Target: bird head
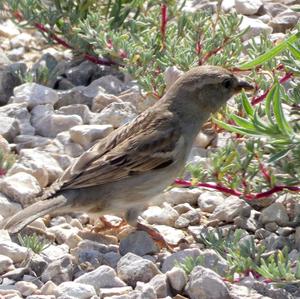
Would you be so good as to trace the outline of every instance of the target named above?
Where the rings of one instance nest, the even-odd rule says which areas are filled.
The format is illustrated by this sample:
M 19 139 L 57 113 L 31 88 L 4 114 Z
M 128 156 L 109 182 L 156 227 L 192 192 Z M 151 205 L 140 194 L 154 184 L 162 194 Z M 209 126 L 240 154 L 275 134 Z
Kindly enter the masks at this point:
M 190 70 L 180 77 L 171 87 L 167 94 L 169 93 L 169 97 L 176 99 L 177 103 L 174 105 L 185 105 L 187 109 L 190 109 L 196 113 L 200 112 L 209 114 L 215 112 L 222 106 L 234 95 L 238 93 L 243 89 L 248 90 L 252 90 L 253 86 L 244 80 L 240 79 L 231 72 L 221 67 L 215 66 L 200 66 Z

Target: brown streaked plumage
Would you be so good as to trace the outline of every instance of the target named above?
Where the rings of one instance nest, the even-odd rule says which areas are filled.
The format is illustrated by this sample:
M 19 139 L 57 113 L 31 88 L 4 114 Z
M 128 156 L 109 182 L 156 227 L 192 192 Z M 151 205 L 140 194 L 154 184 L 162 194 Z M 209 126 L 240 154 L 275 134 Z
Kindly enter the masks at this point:
M 37 218 L 52 212 L 62 212 L 83 211 L 89 213 L 107 214 L 111 213 L 125 216 L 130 223 L 134 223 L 140 211 L 150 199 L 170 185 L 183 168 L 194 140 L 203 124 L 207 121 L 211 113 L 216 112 L 232 96 L 243 88 L 250 89 L 250 85 L 244 81 L 240 81 L 231 73 L 223 68 L 211 66 L 201 66 L 191 70 L 179 78 L 171 87 L 162 99 L 141 114 L 134 120 L 111 133 L 78 158 L 53 185 L 46 189 L 41 197 L 36 199 L 36 203 L 19 212 L 4 224 L 4 228 L 14 234 Z

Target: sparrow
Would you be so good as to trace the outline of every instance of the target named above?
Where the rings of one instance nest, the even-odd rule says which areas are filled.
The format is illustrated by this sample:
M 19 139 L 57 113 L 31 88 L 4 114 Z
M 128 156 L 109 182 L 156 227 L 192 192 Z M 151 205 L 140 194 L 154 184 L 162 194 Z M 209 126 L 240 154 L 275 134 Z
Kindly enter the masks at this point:
M 112 214 L 124 217 L 130 225 L 135 225 L 140 213 L 151 199 L 172 184 L 177 176 L 183 169 L 194 141 L 202 126 L 209 118 L 211 114 L 216 112 L 234 95 L 243 89 L 248 90 L 253 89 L 252 85 L 238 78 L 231 72 L 221 67 L 213 66 L 200 66 L 190 70 L 177 79 L 162 98 L 138 116 L 131 122 L 120 127 L 103 139 L 99 140 L 96 144 L 76 159 L 52 185 L 44 190 L 42 195 L 34 200 L 33 204 L 20 211 L 9 219 L 3 226 L 11 233 L 16 233 L 35 220 L 47 214 L 56 213 L 84 212 L 92 214 Z

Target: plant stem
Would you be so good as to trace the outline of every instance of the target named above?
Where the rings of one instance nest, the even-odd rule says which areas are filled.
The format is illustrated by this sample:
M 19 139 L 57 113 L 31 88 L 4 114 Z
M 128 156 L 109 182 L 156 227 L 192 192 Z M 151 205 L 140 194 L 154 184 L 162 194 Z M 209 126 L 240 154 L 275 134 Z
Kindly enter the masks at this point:
M 253 193 L 245 194 L 237 190 L 223 186 L 223 185 L 212 183 L 206 183 L 202 182 L 195 184 L 197 185 L 192 184 L 192 182 L 180 179 L 176 179 L 174 184 L 187 187 L 202 187 L 216 190 L 221 192 L 240 197 L 244 197 L 245 200 L 249 201 L 268 198 L 270 196 L 275 193 L 276 193 L 280 192 L 284 190 L 288 190 L 294 192 L 300 192 L 300 187 L 296 186 L 289 186 L 281 185 L 275 186 L 267 191 L 258 193 Z
M 167 20 L 168 22 L 167 13 L 167 6 L 164 2 L 162 5 L 161 3 L 161 28 L 160 28 L 162 39 L 162 44 L 163 50 L 165 47 L 166 32 Z
M 255 105 L 261 102 L 266 98 L 268 94 L 271 89 L 271 87 L 267 89 L 266 89 L 263 94 L 257 97 L 255 97 L 251 100 L 251 104 L 254 105 Z M 284 84 L 287 81 L 293 77 L 293 73 L 292 72 L 288 72 L 281 78 L 280 78 L 279 82 L 280 84 Z
M 59 37 L 49 29 L 44 26 L 43 24 L 39 23 L 34 23 L 34 26 L 40 31 L 45 33 L 49 35 L 50 38 L 58 44 L 68 49 L 75 50 L 77 50 L 65 41 Z M 87 60 L 88 60 L 96 64 L 109 66 L 114 65 L 119 65 L 117 62 L 110 60 L 102 58 L 97 57 L 87 53 L 83 53 L 83 57 Z M 13 14 L 19 22 L 23 20 L 23 15 L 19 12 L 15 12 L 11 14 Z

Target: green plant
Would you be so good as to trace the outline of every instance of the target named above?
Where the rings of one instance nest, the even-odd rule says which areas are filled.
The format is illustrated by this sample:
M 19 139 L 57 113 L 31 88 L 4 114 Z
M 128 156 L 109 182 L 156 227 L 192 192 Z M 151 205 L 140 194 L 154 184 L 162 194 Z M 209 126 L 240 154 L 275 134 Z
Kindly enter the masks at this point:
M 187 257 L 181 262 L 176 261 L 175 266 L 182 268 L 186 273 L 188 275 L 191 273 L 196 266 L 203 265 L 204 263 L 204 257 L 202 256 L 198 256 L 194 258 L 192 257 Z
M 136 78 L 143 89 L 159 98 L 165 93 L 164 71 L 167 67 L 175 65 L 184 71 L 196 65 L 207 64 L 221 65 L 235 71 L 248 71 L 248 78 L 256 84 L 256 94 L 251 97 L 245 94 L 236 98 L 236 105 L 232 108 L 224 109 L 223 114 L 214 117 L 215 131 L 227 130 L 233 133 L 233 141 L 211 156 L 211 168 L 207 170 L 201 165 L 197 171 L 195 166 L 189 166 L 188 170 L 193 176 L 192 182 L 178 179 L 175 183 L 186 186 L 201 186 L 215 189 L 250 200 L 268 197 L 275 193 L 285 191 L 300 192 L 300 164 L 299 159 L 300 147 L 299 143 L 300 87 L 294 84 L 288 91 L 282 86 L 300 74 L 299 28 L 294 29 L 284 41 L 274 46 L 265 34 L 260 37 L 260 41 L 251 40 L 245 50 L 240 38 L 248 30 L 240 31 L 241 18 L 235 13 L 226 14 L 221 11 L 221 0 L 218 4 L 216 13 L 199 11 L 193 13 L 183 12 L 182 7 L 172 0 L 163 2 L 132 0 L 85 0 L 79 1 L 5 0 L 1 8 L 11 13 L 22 26 L 34 27 L 41 31 L 49 42 L 55 42 L 94 62 L 121 69 Z M 31 80 L 46 81 L 43 71 Z M 241 58 L 242 50 L 246 54 Z
M 40 253 L 45 249 L 50 246 L 50 243 L 46 241 L 37 235 L 38 234 L 26 235 L 22 236 L 21 234 L 18 234 L 18 239 L 21 245 L 25 247 L 29 248 L 35 253 Z
M 163 77 L 164 70 L 169 66 L 177 65 L 180 69 L 185 70 L 197 65 L 207 63 L 230 67 L 236 64 L 243 47 L 239 38 L 245 33 L 238 30 L 241 20 L 236 14 L 229 14 L 225 15 L 220 13 L 220 6 L 217 14 L 214 18 L 211 12 L 204 12 L 186 13 L 173 1 L 168 1 L 161 3 L 154 1 L 141 1 L 137 0 L 127 1 L 122 0 L 108 1 L 72 1 L 68 0 L 47 2 L 39 0 L 6 0 L 3 6 L 15 16 L 21 26 L 29 26 L 34 27 L 41 31 L 50 42 L 58 43 L 72 50 L 76 55 L 80 55 L 96 63 L 111 65 L 123 69 L 139 81 L 144 90 L 158 96 L 164 93 L 165 83 Z
M 0 151 L 0 177 L 4 175 L 5 175 L 9 168 L 13 167 L 12 166 L 15 162 L 16 158 L 15 154 L 10 153 L 6 153 L 1 150 Z
M 261 276 L 265 279 L 275 282 L 295 281 L 300 278 L 300 259 L 292 264 L 288 255 L 288 248 L 286 247 L 282 250 L 278 250 L 274 252 L 267 253 L 265 246 L 256 243 L 253 236 L 249 236 L 244 230 L 239 229 L 234 231 L 230 231 L 224 236 L 220 229 L 217 229 L 200 234 L 200 241 L 207 247 L 215 250 L 221 254 L 227 261 L 229 266 L 229 270 L 225 275 L 227 279 L 232 280 L 236 273 L 246 275 L 250 272 L 256 276 Z M 203 263 L 189 258 L 181 263 L 181 265 L 187 273 L 190 273 L 195 266 Z

